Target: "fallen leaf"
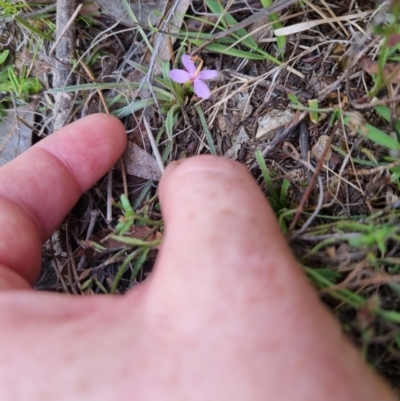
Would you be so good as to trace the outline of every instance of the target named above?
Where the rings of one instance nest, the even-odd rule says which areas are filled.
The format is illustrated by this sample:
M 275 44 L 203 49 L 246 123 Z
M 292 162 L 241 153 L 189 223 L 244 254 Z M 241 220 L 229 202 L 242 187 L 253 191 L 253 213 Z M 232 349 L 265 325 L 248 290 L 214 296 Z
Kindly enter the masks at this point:
M 224 155 L 226 157 L 236 160 L 238 159 L 238 154 L 243 144 L 247 142 L 250 139 L 244 127 L 241 127 L 237 136 L 236 140 L 234 144 Z
M 83 6 L 80 11 L 80 15 L 85 16 L 99 17 L 100 15 L 99 10 L 99 6 L 92 1 L 84 1 L 83 4 Z
M 235 121 L 234 116 L 230 113 L 225 114 L 219 113 L 217 116 L 217 123 L 218 127 L 223 135 L 229 134 L 232 133 L 235 125 Z
M 318 160 L 321 158 L 324 152 L 326 147 L 330 141 L 330 137 L 326 135 L 321 135 L 318 139 L 318 140 L 311 150 L 311 154 Z M 325 165 L 330 160 L 332 152 L 333 151 L 329 148 L 325 154 L 324 163 Z
M 235 108 L 234 113 L 240 113 L 241 121 L 247 118 L 251 115 L 253 111 L 253 107 L 250 102 L 250 94 L 248 93 L 242 93 L 238 92 L 233 96 L 233 100 L 235 103 Z
M 400 82 L 400 63 L 387 63 L 384 67 L 382 73 L 385 81 L 396 82 Z M 370 75 L 377 74 L 379 73 L 378 63 L 372 60 L 366 58 L 362 58 L 359 62 L 360 66 Z
M 1 166 L 12 160 L 30 147 L 32 143 L 32 130 L 27 126 L 33 126 L 34 122 L 34 114 L 30 111 L 29 107 L 18 108 L 16 112 L 13 110 L 8 110 L 5 117 L 0 117 L 0 166 Z M 26 123 L 25 125 L 22 121 Z
M 113 234 L 113 230 L 106 228 L 94 234 L 90 237 L 90 241 L 91 241 L 95 242 L 108 249 L 111 249 L 121 247 L 121 243 L 120 243 L 113 239 L 108 236 L 112 234 Z
M 263 116 L 259 118 L 258 123 L 258 127 L 256 135 L 256 139 L 263 139 L 268 140 L 272 139 L 275 135 L 277 128 L 284 127 L 294 119 L 294 112 L 290 109 L 281 110 L 277 109 L 273 109 Z
M 124 153 L 124 159 L 126 172 L 131 175 L 142 178 L 157 181 L 159 181 L 161 177 L 161 173 L 157 163 L 156 159 L 144 150 L 137 145 L 128 140 L 128 145 Z M 116 167 L 119 168 L 118 164 L 117 162 Z
M 145 240 L 149 242 L 159 239 L 162 239 L 162 234 L 158 231 L 153 232 L 153 229 L 146 226 L 133 226 L 131 230 L 127 233 L 124 235 L 132 238 L 136 238 L 141 240 Z

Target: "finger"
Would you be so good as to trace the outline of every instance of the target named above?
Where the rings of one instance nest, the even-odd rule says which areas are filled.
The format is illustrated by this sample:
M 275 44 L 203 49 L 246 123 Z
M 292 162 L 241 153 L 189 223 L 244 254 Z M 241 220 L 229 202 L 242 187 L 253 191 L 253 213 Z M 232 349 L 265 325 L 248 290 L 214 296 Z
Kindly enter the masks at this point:
M 7 266 L 33 284 L 37 276 L 40 263 L 40 246 L 47 239 L 60 223 L 66 214 L 78 200 L 81 194 L 89 188 L 111 168 L 126 147 L 126 136 L 122 125 L 115 117 L 99 114 L 89 116 L 66 127 L 42 141 L 17 158 L 0 169 L 0 250 L 0 264 Z
M 168 168 L 160 183 L 160 199 L 165 225 L 165 235 L 155 271 L 149 285 L 154 303 L 173 310 L 179 307 L 182 299 L 189 299 L 196 305 L 220 304 L 229 299 L 232 307 L 232 318 L 236 317 L 233 305 L 243 310 L 256 301 L 262 305 L 270 305 L 280 304 L 278 310 L 290 309 L 300 301 L 305 309 L 316 303 L 316 298 L 288 248 L 285 240 L 281 234 L 274 215 L 264 196 L 247 170 L 240 164 L 226 159 L 209 156 L 203 156 L 185 160 Z
M 196 380 L 208 371 L 211 377 L 223 377 L 227 371 L 236 394 L 251 390 L 253 396 L 241 396 L 246 399 L 293 399 L 356 400 L 391 399 L 387 390 L 362 362 L 360 357 L 341 335 L 339 326 L 322 306 L 295 261 L 279 229 L 272 211 L 255 182 L 243 166 L 225 159 L 206 156 L 186 160 L 167 169 L 160 184 L 160 198 L 165 224 L 165 235 L 154 273 L 147 282 L 146 311 L 156 326 L 173 333 L 166 344 L 170 345 L 178 338 L 176 347 L 186 347 L 185 361 L 192 355 L 194 362 L 187 371 L 187 377 Z M 358 379 L 364 375 L 367 386 L 358 384 Z
M 29 217 L 33 221 L 43 241 L 49 237 L 67 213 L 76 202 L 81 194 L 89 188 L 111 168 L 121 154 L 126 144 L 126 138 L 122 124 L 114 117 L 99 114 L 90 116 L 66 127 L 42 141 L 19 157 L 6 165 L 0 171 L 0 196 L 17 204 Z
M 160 196 L 166 231 L 161 253 L 157 262 L 157 275 L 160 281 L 172 276 L 175 283 L 177 278 L 186 287 L 188 283 L 204 280 L 204 285 L 214 285 L 217 281 L 221 286 L 220 290 L 237 287 L 237 281 L 240 277 L 241 287 L 248 286 L 253 291 L 257 288 L 272 288 L 278 282 L 284 285 L 288 278 L 304 282 L 303 275 L 295 265 L 294 260 L 279 229 L 272 211 L 259 188 L 246 169 L 239 164 L 226 159 L 207 156 L 202 156 L 177 163 L 168 168 L 160 184 Z

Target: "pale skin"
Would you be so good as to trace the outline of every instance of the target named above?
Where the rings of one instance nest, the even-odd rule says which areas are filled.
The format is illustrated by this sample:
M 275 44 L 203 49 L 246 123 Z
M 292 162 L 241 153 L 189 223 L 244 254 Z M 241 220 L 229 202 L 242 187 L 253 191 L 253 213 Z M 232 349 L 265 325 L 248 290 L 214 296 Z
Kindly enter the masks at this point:
M 146 400 L 307 401 L 385 401 L 394 400 L 387 386 L 362 361 L 359 355 L 341 334 L 339 326 L 322 305 L 298 266 L 280 232 L 272 212 L 259 188 L 243 166 L 221 158 L 199 157 L 170 165 L 161 181 L 159 194 L 166 228 L 163 243 L 154 270 L 149 279 L 124 296 L 101 296 L 83 297 L 33 292 L 31 288 L 38 276 L 41 260 L 41 245 L 57 227 L 81 194 L 105 174 L 118 159 L 126 145 L 126 138 L 122 124 L 111 116 L 93 115 L 69 126 L 38 144 L 0 170 L 0 392 L 2 401 L 105 401 Z

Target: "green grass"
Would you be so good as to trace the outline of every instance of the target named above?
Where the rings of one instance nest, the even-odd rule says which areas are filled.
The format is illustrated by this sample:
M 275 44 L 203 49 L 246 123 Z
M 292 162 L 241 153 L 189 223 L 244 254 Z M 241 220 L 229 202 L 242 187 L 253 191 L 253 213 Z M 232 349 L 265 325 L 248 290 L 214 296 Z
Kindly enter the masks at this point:
M 282 232 L 286 234 L 287 227 L 286 223 L 288 218 L 294 213 L 293 210 L 287 210 L 289 206 L 288 191 L 290 185 L 290 181 L 285 178 L 280 182 L 278 184 L 273 182 L 273 178 L 272 174 L 275 175 L 276 174 L 270 172 L 260 151 L 256 151 L 255 156 L 258 163 L 269 195 L 268 199 L 278 218 Z

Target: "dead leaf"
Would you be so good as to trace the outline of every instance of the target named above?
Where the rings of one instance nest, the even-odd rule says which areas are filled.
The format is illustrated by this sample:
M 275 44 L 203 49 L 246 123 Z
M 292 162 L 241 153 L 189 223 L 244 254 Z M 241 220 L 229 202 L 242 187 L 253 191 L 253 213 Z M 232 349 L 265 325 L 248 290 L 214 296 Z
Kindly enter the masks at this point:
M 266 140 L 271 140 L 275 135 L 277 128 L 283 127 L 293 121 L 294 115 L 293 111 L 290 109 L 281 110 L 279 109 L 273 109 L 263 116 L 259 118 L 258 123 L 258 127 L 256 137 L 258 139 L 262 138 Z
M 304 181 L 304 172 L 303 168 L 297 168 L 299 169 L 295 169 L 289 170 L 286 172 L 287 177 L 288 176 L 291 183 L 300 183 Z
M 230 134 L 232 133 L 235 125 L 235 120 L 232 114 L 229 114 L 231 113 L 225 115 L 221 113 L 220 112 L 217 116 L 217 121 L 218 127 L 223 135 Z
M 171 16 L 169 23 L 165 29 L 172 35 L 168 36 L 163 34 L 155 35 L 153 42 L 156 46 L 158 43 L 157 56 L 161 61 L 168 62 L 171 60 L 171 54 L 176 37 L 171 36 L 175 34 L 179 33 L 181 27 L 187 10 L 191 3 L 191 0 L 178 0 L 180 1 L 171 2 L 174 8 L 172 11 L 172 7 L 167 8 Z M 160 71 L 154 73 L 161 74 L 161 68 Z
M 382 72 L 384 80 L 388 82 L 400 82 L 400 63 L 387 63 L 383 69 L 383 72 Z M 370 75 L 377 74 L 379 73 L 378 63 L 372 60 L 366 58 L 362 58 L 359 62 L 360 66 Z
M 113 234 L 113 230 L 106 228 L 94 234 L 90 237 L 90 241 L 92 241 L 99 244 L 104 247 L 108 249 L 111 249 L 121 247 L 121 243 L 109 237 L 109 235 Z
M 147 241 L 150 242 L 158 239 L 162 239 L 162 234 L 158 231 L 153 232 L 153 229 L 149 227 L 145 226 L 133 226 L 131 230 L 127 233 L 124 235 L 129 237 Z
M 124 157 L 126 172 L 131 175 L 142 178 L 157 181 L 159 181 L 161 177 L 161 173 L 158 166 L 156 159 L 144 150 L 137 145 L 128 140 L 128 145 L 124 153 Z M 117 163 L 116 167 L 119 168 L 118 163 Z
M 100 17 L 99 8 L 99 6 L 92 1 L 84 1 L 83 4 L 83 6 L 80 11 L 80 15 L 85 16 Z
M 237 92 L 233 97 L 233 99 L 232 99 L 235 103 L 235 110 L 233 110 L 233 113 L 240 113 L 241 121 L 248 118 L 252 113 L 253 111 L 253 107 L 250 102 L 250 95 L 249 93 L 245 93 Z
M 34 125 L 34 114 L 30 111 L 29 107 L 19 108 L 16 113 L 14 110 L 8 110 L 5 117 L 0 117 L 0 166 L 1 166 L 12 160 L 30 147 L 32 143 L 32 130 L 28 127 Z M 26 123 L 25 125 L 22 121 Z
M 324 152 L 326 147 L 330 141 L 330 137 L 327 135 L 321 135 L 318 139 L 317 143 L 314 145 L 311 151 L 311 154 L 318 160 L 321 158 Z M 329 148 L 325 155 L 324 162 L 325 165 L 330 160 L 332 152 L 331 148 Z
M 238 154 L 243 144 L 247 142 L 250 139 L 244 127 L 241 127 L 237 136 L 236 140 L 234 144 L 224 155 L 226 157 L 236 160 L 238 159 Z

